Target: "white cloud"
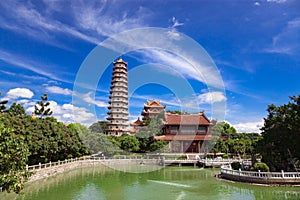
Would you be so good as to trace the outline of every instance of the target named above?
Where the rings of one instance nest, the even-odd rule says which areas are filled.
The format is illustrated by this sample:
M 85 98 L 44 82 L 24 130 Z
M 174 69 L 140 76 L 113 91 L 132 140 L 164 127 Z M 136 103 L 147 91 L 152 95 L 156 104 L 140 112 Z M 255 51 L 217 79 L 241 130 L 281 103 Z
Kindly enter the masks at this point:
M 218 88 L 222 88 L 223 81 L 221 84 L 219 79 L 218 81 L 218 75 L 212 75 L 219 72 L 213 71 L 212 67 L 205 66 L 204 64 L 201 64 L 201 56 L 198 57 L 199 61 L 197 58 L 189 57 L 183 57 L 183 54 L 176 54 L 176 50 L 174 46 L 171 52 L 167 51 L 163 49 L 150 49 L 152 50 L 147 49 L 144 51 L 139 51 L 144 58 L 146 62 L 151 63 L 160 63 L 160 65 L 156 66 L 157 68 L 161 67 L 161 70 L 168 70 L 167 66 L 173 69 L 168 71 L 174 75 L 181 74 L 185 77 L 188 77 Z M 151 44 L 143 44 L 146 46 L 151 46 Z M 165 46 L 162 42 L 161 46 Z
M 18 3 L 11 0 L 0 5 L 3 15 L 0 19 L 3 23 L 0 24 L 0 28 L 8 29 L 18 33 L 27 35 L 37 40 L 59 47 L 69 49 L 61 44 L 63 43 L 57 41 L 57 37 L 52 36 L 53 32 L 78 38 L 94 44 L 99 44 L 104 37 L 113 35 L 125 30 L 147 26 L 144 23 L 146 17 L 150 15 L 150 11 L 140 5 L 134 12 L 128 13 L 123 8 L 122 2 L 117 3 L 108 1 L 94 1 L 90 0 L 88 3 L 84 1 L 69 1 L 68 9 L 65 9 L 63 3 L 59 1 L 43 1 L 45 7 L 35 6 L 35 2 L 25 3 L 27 2 Z M 68 21 L 68 25 L 63 19 L 73 19 Z
M 88 110 L 82 107 L 78 107 L 71 104 L 67 104 L 59 105 L 57 102 L 53 101 L 49 101 L 50 103 L 49 107 L 53 112 L 53 116 L 59 121 L 61 121 L 65 123 L 75 123 L 73 122 L 89 125 L 97 121 L 97 117 L 93 113 L 86 111 Z M 34 111 L 34 107 L 33 102 L 31 102 L 31 106 L 27 106 L 30 105 L 28 101 L 27 103 L 24 107 L 26 108 L 26 112 L 28 113 L 32 113 Z
M 265 52 L 270 53 L 277 53 L 282 54 L 295 55 L 300 50 L 299 46 L 299 42 L 300 22 L 300 18 L 298 17 L 299 18 L 295 18 L 292 20 L 288 21 L 286 25 L 282 30 L 281 32 L 280 32 L 272 38 L 272 44 L 268 47 L 262 50 Z
M 91 97 L 93 93 L 92 92 L 88 92 L 88 93 L 81 96 L 81 97 L 84 101 L 88 103 L 93 104 L 99 107 L 107 107 L 108 105 L 107 103 L 102 101 L 96 100 L 95 99 Z
M 120 32 L 120 30 L 123 31 L 127 30 L 147 26 L 144 22 L 146 17 L 149 16 L 150 11 L 144 7 L 140 6 L 136 10 L 129 13 L 124 9 L 124 5 L 120 2 L 111 6 L 109 2 L 99 2 L 91 2 L 88 6 L 85 2 L 81 3 L 78 2 L 73 4 L 73 13 L 74 17 L 77 21 L 78 25 L 82 28 L 89 31 L 94 31 L 98 34 L 104 36 L 111 36 Z M 105 8 L 110 7 L 110 10 Z
M 225 95 L 223 94 L 225 93 L 219 92 L 209 92 L 201 94 L 198 97 L 198 99 L 201 105 L 202 104 L 210 104 L 218 102 L 226 101 L 227 99 Z
M 143 62 L 148 63 L 159 63 L 163 67 L 164 65 L 172 67 L 177 72 L 185 77 L 194 79 L 204 83 L 209 87 L 220 88 L 225 88 L 219 72 L 212 59 L 208 55 L 207 53 L 199 44 L 182 34 L 177 35 L 175 40 L 174 37 L 170 37 L 170 31 L 165 29 L 155 28 L 141 28 L 123 32 L 101 43 L 101 45 L 117 52 L 124 53 L 133 51 L 137 49 L 144 49 L 140 51 Z
M 14 54 L 8 52 L 1 49 L 0 50 L 0 60 L 4 61 L 5 62 L 22 68 L 33 72 L 40 75 L 56 80 L 68 83 L 70 83 L 71 82 L 66 80 L 58 77 L 54 74 L 45 70 L 41 70 L 44 69 L 52 69 L 53 71 L 53 66 L 51 66 L 51 67 L 45 64 L 40 63 L 28 58 Z M 40 80 L 44 78 L 43 77 L 39 77 Z M 43 68 L 39 67 L 41 66 L 45 66 Z M 35 78 L 35 76 L 30 77 L 33 78 Z
M 72 91 L 70 89 L 58 87 L 59 86 L 46 86 L 46 91 L 52 93 L 57 94 L 68 95 L 72 95 Z
M 253 133 L 251 132 L 259 133 L 261 132 L 260 128 L 264 125 L 264 121 L 262 119 L 261 121 L 253 122 L 249 122 L 233 124 L 232 126 L 235 128 L 236 128 L 237 132 L 242 133 Z
M 15 89 L 11 89 L 7 92 L 6 97 L 6 98 L 11 99 L 25 98 L 29 98 L 29 99 L 33 97 L 34 95 L 34 93 L 30 90 L 26 88 L 13 88 Z
M 0 25 L 2 28 L 11 30 L 21 34 L 29 35 L 35 39 L 60 47 L 65 48 L 51 36 L 51 32 L 55 32 L 63 34 L 68 34 L 84 40 L 95 44 L 99 43 L 99 40 L 93 37 L 84 34 L 78 31 L 74 28 L 67 25 L 55 19 L 55 15 L 52 15 L 52 13 L 45 13 L 44 10 L 39 10 L 39 7 L 35 7 L 32 3 L 25 3 L 27 2 L 18 3 L 10 1 L 2 4 L 1 5 L 2 12 L 6 19 L 1 21 L 7 22 L 5 23 L 1 23 Z M 62 11 L 65 12 L 66 14 L 66 8 Z M 5 16 L 5 15 L 9 15 L 9 17 Z M 15 9 L 10 9 L 13 7 Z M 48 10 L 50 12 L 54 11 Z
M 255 6 L 259 6 L 262 5 L 258 2 L 255 2 L 254 4 Z

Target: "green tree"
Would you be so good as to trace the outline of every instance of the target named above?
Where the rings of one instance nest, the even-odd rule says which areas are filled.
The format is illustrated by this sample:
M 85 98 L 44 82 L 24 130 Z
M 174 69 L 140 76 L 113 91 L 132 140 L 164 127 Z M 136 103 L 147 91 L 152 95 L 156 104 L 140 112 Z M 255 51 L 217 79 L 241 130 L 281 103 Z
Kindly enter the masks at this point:
M 35 107 L 34 113 L 42 118 L 45 116 L 49 116 L 52 115 L 52 112 L 50 108 L 49 109 L 50 102 L 46 102 L 48 101 L 48 96 L 47 94 L 43 94 L 45 95 L 41 96 L 41 100 L 37 102 L 37 106 L 36 104 Z
M 183 112 L 179 110 L 168 110 L 165 112 L 173 114 L 180 114 L 178 115 L 185 114 L 190 114 L 187 112 L 183 111 Z
M 211 149 L 211 151 L 215 153 L 219 152 L 223 152 L 228 154 L 230 152 L 232 144 L 232 141 L 230 141 L 230 138 L 234 138 L 237 132 L 235 128 L 229 124 L 223 121 L 219 122 L 216 122 L 214 126 L 212 127 L 211 132 L 211 133 L 214 137 L 213 139 L 204 143 L 207 147 L 205 148 L 210 149 Z
M 159 152 L 157 153 L 165 152 L 169 152 L 169 149 L 166 142 L 162 140 L 156 140 L 152 143 L 151 143 L 149 148 L 150 152 Z
M 30 154 L 28 158 L 28 164 L 32 165 L 35 164 L 66 159 L 68 158 L 82 156 L 88 153 L 81 140 L 76 130 L 71 127 L 72 126 L 67 126 L 61 122 L 58 122 L 54 117 L 42 118 L 38 118 L 32 119 L 32 117 L 28 115 L 12 115 L 8 113 L 4 113 L 0 119 L 5 125 L 5 126 L 13 129 L 20 135 L 24 136 L 25 142 L 28 146 Z
M 118 138 L 118 140 L 120 143 L 120 145 L 121 149 L 122 149 L 127 152 L 137 152 L 139 149 L 139 142 L 137 138 L 126 134 L 124 134 Z
M 228 123 L 223 121 L 219 122 L 217 122 L 212 128 L 212 134 L 215 135 L 229 136 L 233 134 L 237 133 L 236 129 Z
M 3 113 L 4 112 L 6 108 L 6 104 L 8 103 L 8 100 L 2 100 L 4 101 L 0 101 L 0 113 Z M 1 91 L 0 94 L 1 96 Z
M 135 134 L 135 136 L 139 141 L 139 147 L 141 152 L 146 152 L 150 151 L 150 146 L 155 140 L 154 141 L 154 136 L 157 136 L 162 135 L 162 128 L 163 126 L 162 119 L 157 116 L 158 117 L 155 117 L 151 118 L 150 122 L 147 126 L 143 126 L 139 132 Z
M 25 111 L 24 107 L 19 104 L 18 104 L 14 102 L 9 108 L 9 109 L 6 111 L 12 115 L 24 115 L 26 114 Z
M 104 132 L 107 128 L 107 123 L 109 122 L 105 121 L 99 121 L 97 122 L 92 124 L 89 128 L 92 132 L 104 133 Z
M 276 106 L 273 104 L 269 105 L 267 110 L 269 115 L 264 120 L 264 126 L 262 127 L 262 131 L 263 138 L 259 145 L 259 151 L 262 156 L 262 160 L 269 165 L 272 171 L 285 170 L 294 170 L 294 165 L 300 158 L 300 117 L 300 95 L 290 97 L 291 101 L 281 106 Z
M 15 133 L 13 129 L 5 127 L 3 123 L 0 122 L 0 186 L 3 191 L 9 191 L 7 192 L 13 191 L 19 193 L 24 187 L 24 183 L 29 176 L 29 172 L 25 169 L 29 153 L 28 146 L 25 144 L 23 136 Z
M 119 142 L 117 142 L 117 138 L 112 136 L 107 136 L 101 133 L 96 132 L 92 132 L 90 129 L 83 125 L 78 123 L 76 124 L 70 124 L 69 126 L 73 127 L 77 132 L 86 148 L 88 149 L 91 154 L 103 153 L 104 155 L 109 156 L 119 153 L 122 150 L 119 147 Z

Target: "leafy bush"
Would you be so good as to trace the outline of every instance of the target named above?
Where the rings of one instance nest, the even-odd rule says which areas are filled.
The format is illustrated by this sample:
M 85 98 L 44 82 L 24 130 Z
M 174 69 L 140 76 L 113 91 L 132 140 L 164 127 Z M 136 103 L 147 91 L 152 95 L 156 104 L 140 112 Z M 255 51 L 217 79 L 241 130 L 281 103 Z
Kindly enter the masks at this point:
M 242 167 L 241 166 L 240 162 L 232 162 L 231 165 L 232 169 L 234 170 L 238 170 Z
M 263 172 L 269 172 L 270 170 L 267 164 L 262 162 L 258 162 L 254 164 L 253 167 L 255 171 L 261 170 L 259 171 Z
M 229 158 L 228 154 L 223 154 L 222 157 L 224 159 L 228 159 Z
M 182 160 L 186 160 L 187 159 L 186 155 L 180 155 L 182 156 L 178 156 L 177 159 Z

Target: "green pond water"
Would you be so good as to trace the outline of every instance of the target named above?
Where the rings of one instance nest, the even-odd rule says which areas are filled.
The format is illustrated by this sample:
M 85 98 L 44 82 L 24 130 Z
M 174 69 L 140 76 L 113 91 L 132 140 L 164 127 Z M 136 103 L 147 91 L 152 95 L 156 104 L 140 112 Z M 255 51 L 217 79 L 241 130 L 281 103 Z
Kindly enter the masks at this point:
M 27 184 L 23 195 L 19 195 L 4 193 L 0 194 L 0 199 L 10 200 L 11 199 L 34 200 L 101 200 L 194 200 L 198 199 L 211 200 L 225 199 L 232 200 L 251 200 L 255 199 L 259 200 L 290 199 L 300 199 L 300 187 L 271 187 L 225 182 L 217 179 L 213 176 L 219 172 L 219 169 L 202 169 L 190 167 L 168 167 L 158 170 L 146 173 L 131 173 L 115 170 L 102 166 L 83 168 L 74 170 L 45 179 Z

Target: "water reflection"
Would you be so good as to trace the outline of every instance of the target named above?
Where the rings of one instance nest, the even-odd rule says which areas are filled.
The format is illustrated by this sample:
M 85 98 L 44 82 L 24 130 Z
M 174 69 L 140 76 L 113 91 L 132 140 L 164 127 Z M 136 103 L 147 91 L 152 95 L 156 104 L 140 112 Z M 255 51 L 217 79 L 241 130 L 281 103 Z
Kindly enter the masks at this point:
M 27 185 L 23 195 L 7 194 L 6 193 L 0 194 L 0 199 L 22 199 L 26 200 L 45 199 L 70 199 L 75 200 L 96 199 L 102 200 L 107 199 L 112 200 L 153 199 L 157 200 L 162 199 L 166 200 L 183 199 L 187 200 L 190 199 L 223 199 L 250 199 L 263 200 L 274 199 L 300 199 L 300 188 L 296 187 L 270 187 L 231 183 L 226 182 L 215 179 L 214 175 L 218 173 L 219 169 L 201 169 L 189 167 L 170 167 L 164 168 L 158 171 L 153 171 L 146 173 L 126 173 L 121 171 L 117 171 L 103 166 L 88 168 L 82 168 L 39 181 L 34 182 Z

